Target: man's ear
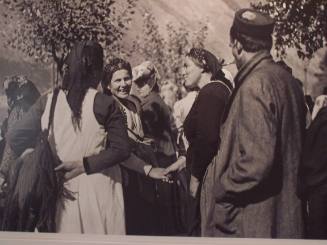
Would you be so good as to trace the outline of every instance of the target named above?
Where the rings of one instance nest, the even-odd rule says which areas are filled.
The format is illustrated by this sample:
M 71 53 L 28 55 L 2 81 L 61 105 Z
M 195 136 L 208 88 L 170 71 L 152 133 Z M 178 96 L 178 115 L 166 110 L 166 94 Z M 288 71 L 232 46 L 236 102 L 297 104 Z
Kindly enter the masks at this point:
M 236 43 L 235 44 L 238 55 L 240 55 L 242 53 L 243 49 L 243 45 L 237 40 L 235 40 Z

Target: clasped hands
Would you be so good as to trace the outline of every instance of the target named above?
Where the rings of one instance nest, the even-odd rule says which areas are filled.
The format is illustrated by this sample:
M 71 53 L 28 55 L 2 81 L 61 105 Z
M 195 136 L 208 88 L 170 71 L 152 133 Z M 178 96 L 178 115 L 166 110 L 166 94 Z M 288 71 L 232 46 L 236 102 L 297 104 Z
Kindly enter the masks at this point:
M 182 170 L 185 166 L 185 157 L 180 157 L 177 161 L 165 169 L 166 168 L 153 167 L 147 174 L 147 176 L 154 179 L 161 180 L 165 182 L 172 183 L 173 181 L 171 178 L 171 173 Z M 64 175 L 65 180 L 68 180 L 73 178 L 81 174 L 85 173 L 84 165 L 82 160 L 80 161 L 71 161 L 63 162 L 55 168 L 55 171 L 61 171 L 65 172 Z

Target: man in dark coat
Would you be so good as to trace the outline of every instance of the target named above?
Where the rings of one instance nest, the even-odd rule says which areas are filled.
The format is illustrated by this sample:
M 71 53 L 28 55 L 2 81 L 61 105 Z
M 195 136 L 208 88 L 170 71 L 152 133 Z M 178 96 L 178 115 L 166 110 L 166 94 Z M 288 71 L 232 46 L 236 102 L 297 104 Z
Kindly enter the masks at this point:
M 271 35 L 274 27 L 274 22 L 270 17 L 251 9 L 242 9 L 235 13 L 234 22 L 230 32 L 232 52 L 238 69 L 238 73 L 235 78 L 235 87 L 225 114 L 225 121 L 222 127 L 221 137 L 221 145 L 217 155 L 207 169 L 201 195 L 202 236 L 230 237 L 294 238 L 301 238 L 303 233 L 302 208 L 300 200 L 296 196 L 297 175 L 302 147 L 305 124 L 305 107 L 302 89 L 291 74 L 273 61 L 270 52 L 272 45 L 272 39 Z

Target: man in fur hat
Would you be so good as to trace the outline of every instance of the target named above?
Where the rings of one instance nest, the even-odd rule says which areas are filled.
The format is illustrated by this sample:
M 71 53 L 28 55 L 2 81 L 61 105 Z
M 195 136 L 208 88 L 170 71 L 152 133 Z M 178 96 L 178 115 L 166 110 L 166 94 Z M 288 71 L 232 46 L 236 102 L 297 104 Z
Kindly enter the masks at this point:
M 230 46 L 238 69 L 238 73 L 235 78 L 235 87 L 225 114 L 224 123 L 221 134 L 221 145 L 218 153 L 208 168 L 202 189 L 201 206 L 202 236 L 233 237 L 290 238 L 301 238 L 303 233 L 302 210 L 301 202 L 296 195 L 297 176 L 305 126 L 305 107 L 302 89 L 290 73 L 274 62 L 270 54 L 272 46 L 272 34 L 274 26 L 274 20 L 260 12 L 250 9 L 242 9 L 236 12 L 233 24 L 230 30 Z

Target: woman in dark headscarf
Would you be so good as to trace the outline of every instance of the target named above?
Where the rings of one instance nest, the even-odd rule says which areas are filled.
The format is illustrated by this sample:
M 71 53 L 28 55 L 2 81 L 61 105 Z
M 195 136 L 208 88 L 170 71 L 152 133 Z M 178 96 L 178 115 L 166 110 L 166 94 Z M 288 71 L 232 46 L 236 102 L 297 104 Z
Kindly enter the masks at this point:
M 40 94 L 38 90 L 34 84 L 24 76 L 20 75 L 6 77 L 3 84 L 5 93 L 7 98 L 8 110 L 8 117 L 4 121 L 1 127 L 2 147 L 0 154 L 0 175 L 1 195 L 0 199 L 1 217 L 2 215 L 2 209 L 4 205 L 4 195 L 3 190 L 1 190 L 5 187 L 1 185 L 5 183 L 7 178 L 9 169 L 10 167 L 18 157 L 18 156 L 11 148 L 7 142 L 6 144 L 7 133 L 13 126 L 16 121 L 21 120 L 28 110 L 35 102 L 40 96 Z
M 130 150 L 124 117 L 116 101 L 111 97 L 97 91 L 96 89 L 102 77 L 103 65 L 103 49 L 99 44 L 93 41 L 85 41 L 75 44 L 66 61 L 67 68 L 64 78 L 63 87 L 58 93 L 52 126 L 49 132 L 49 142 L 54 154 L 61 160 L 61 164 L 56 167 L 55 171 L 63 171 L 66 179 L 65 188 L 73 194 L 72 198 L 63 198 L 53 205 L 58 205 L 56 217 L 56 232 L 71 233 L 125 234 L 124 208 L 120 168 L 118 164 L 129 157 Z M 14 125 L 13 129 L 9 133 L 9 143 L 18 156 L 28 148 L 33 148 L 33 142 L 41 130 L 45 130 L 48 124 L 50 107 L 54 93 L 50 93 L 40 98 L 23 119 Z
M 31 106 L 35 103 L 40 96 L 40 93 L 34 84 L 24 76 L 18 75 L 6 77 L 4 83 L 4 88 L 7 99 L 8 107 L 8 116 L 6 120 L 5 120 L 1 129 L 1 133 L 6 140 L 6 135 L 8 131 L 12 128 L 15 122 L 23 118 L 23 117 Z M 18 157 L 12 149 L 6 143 L 4 150 L 2 160 L 0 159 L 1 164 L 0 167 L 0 178 L 5 178 L 8 172 L 8 169 L 11 163 Z
M 188 231 L 189 235 L 196 236 L 200 236 L 200 211 L 199 209 L 201 184 L 207 167 L 216 154 L 218 150 L 220 138 L 219 135 L 221 120 L 223 112 L 233 88 L 233 85 L 222 70 L 224 60 L 216 57 L 207 50 L 198 48 L 192 48 L 185 58 L 184 71 L 185 81 L 184 85 L 188 88 L 200 88 L 199 92 L 193 104 L 191 109 L 184 122 L 184 132 L 189 144 L 186 154 L 186 167 L 190 175 L 189 189 L 190 195 L 188 215 Z M 178 162 L 167 169 L 170 172 L 179 169 L 183 161 Z

